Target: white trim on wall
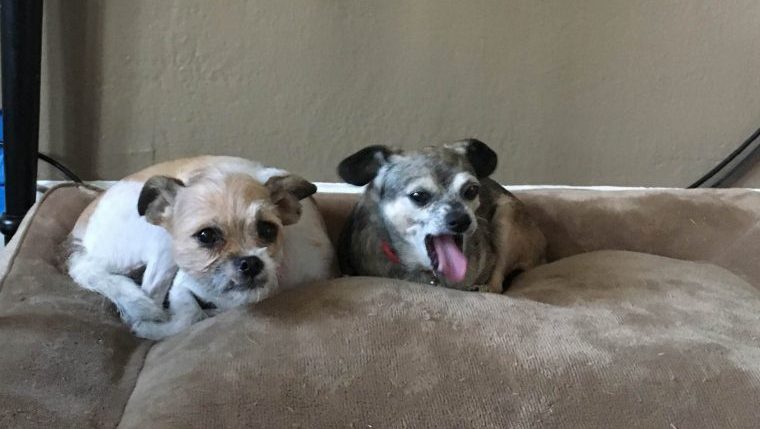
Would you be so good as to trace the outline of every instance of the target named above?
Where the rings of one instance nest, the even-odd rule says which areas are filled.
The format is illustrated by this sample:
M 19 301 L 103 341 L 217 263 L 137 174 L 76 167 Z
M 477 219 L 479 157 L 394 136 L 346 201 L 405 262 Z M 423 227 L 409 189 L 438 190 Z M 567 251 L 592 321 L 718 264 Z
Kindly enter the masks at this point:
M 514 191 L 545 190 L 584 190 L 607 191 L 655 190 L 679 189 L 681 188 L 655 187 L 632 187 L 610 186 L 580 186 L 558 185 L 506 185 L 507 189 Z M 354 194 L 362 192 L 364 188 L 343 183 L 327 182 L 315 182 L 319 192 L 325 193 Z M 88 181 L 87 183 L 104 189 L 109 187 L 115 183 L 115 181 Z M 54 180 L 39 180 L 38 185 L 48 188 L 66 182 Z

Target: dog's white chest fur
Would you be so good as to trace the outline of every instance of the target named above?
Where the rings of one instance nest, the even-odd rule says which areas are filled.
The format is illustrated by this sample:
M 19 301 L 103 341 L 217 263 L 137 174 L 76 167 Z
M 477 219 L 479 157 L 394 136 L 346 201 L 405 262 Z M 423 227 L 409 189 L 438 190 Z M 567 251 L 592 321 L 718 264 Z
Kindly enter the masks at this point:
M 333 277 L 334 263 L 334 248 L 326 234 L 323 221 L 315 203 L 308 199 L 302 201 L 302 212 L 301 219 L 295 224 L 284 227 L 283 261 L 280 271 L 281 288 L 291 288 L 309 282 Z
M 164 228 L 151 224 L 138 214 L 136 207 L 143 183 L 124 181 L 115 184 L 105 193 L 91 217 L 87 228 L 81 239 L 82 246 L 90 253 L 107 263 L 112 272 L 126 272 L 158 259 L 163 255 L 169 256 L 171 252 L 171 237 Z

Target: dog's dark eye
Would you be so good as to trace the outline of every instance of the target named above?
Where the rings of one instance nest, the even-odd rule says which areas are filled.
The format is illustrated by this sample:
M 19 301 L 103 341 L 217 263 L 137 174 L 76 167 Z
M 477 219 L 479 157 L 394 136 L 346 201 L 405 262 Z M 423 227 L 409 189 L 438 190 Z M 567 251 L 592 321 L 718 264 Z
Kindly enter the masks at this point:
M 467 200 L 473 200 L 479 195 L 480 187 L 479 185 L 475 184 L 470 184 L 466 186 L 465 186 L 463 190 L 462 191 L 462 196 Z
M 408 196 L 413 202 L 419 206 L 424 206 L 430 201 L 431 197 L 430 193 L 423 191 L 415 191 Z
M 205 228 L 197 232 L 194 236 L 197 241 L 204 247 L 211 247 L 213 246 L 222 240 L 222 232 L 215 228 L 209 227 L 210 228 Z
M 267 221 L 258 221 L 256 225 L 257 233 L 260 239 L 266 242 L 271 242 L 275 240 L 277 236 L 278 230 L 277 225 L 271 222 Z

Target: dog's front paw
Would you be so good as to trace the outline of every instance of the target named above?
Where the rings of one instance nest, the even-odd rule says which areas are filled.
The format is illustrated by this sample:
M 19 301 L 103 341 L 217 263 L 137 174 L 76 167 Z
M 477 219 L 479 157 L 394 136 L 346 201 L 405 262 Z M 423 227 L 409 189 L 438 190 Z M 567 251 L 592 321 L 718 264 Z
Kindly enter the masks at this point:
M 143 320 L 147 320 L 157 322 L 165 322 L 169 320 L 170 316 L 167 311 L 166 311 L 160 307 L 154 305 L 145 311 L 144 316 L 145 316 Z
M 137 295 L 121 308 L 120 311 L 125 322 L 131 325 L 137 322 L 142 321 L 165 322 L 169 320 L 169 316 L 168 312 L 158 305 L 146 295 Z
M 184 315 L 178 317 L 176 316 L 165 322 L 157 322 L 144 320 L 134 323 L 131 327 L 134 334 L 139 337 L 152 340 L 160 340 L 179 333 L 186 329 L 194 323 L 205 318 L 202 316 L 193 318 L 189 318 Z

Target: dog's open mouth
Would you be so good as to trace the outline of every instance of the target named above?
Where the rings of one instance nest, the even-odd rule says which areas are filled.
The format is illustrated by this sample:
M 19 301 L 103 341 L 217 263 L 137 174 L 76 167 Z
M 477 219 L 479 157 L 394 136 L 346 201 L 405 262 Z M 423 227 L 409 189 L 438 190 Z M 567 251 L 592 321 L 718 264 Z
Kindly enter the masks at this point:
M 459 234 L 455 235 L 427 235 L 425 238 L 425 243 L 428 255 L 431 261 L 431 266 L 434 271 L 443 274 L 448 281 L 459 282 L 463 280 L 466 274 L 467 268 L 467 259 L 463 252 L 463 236 Z

